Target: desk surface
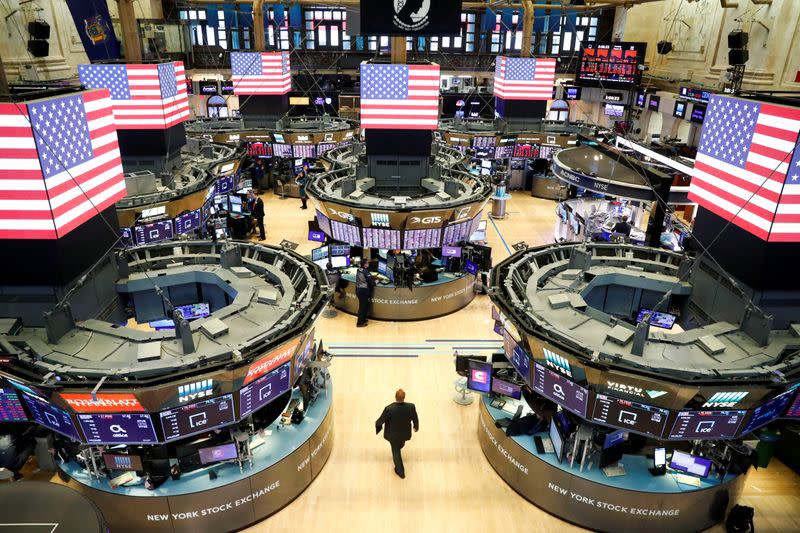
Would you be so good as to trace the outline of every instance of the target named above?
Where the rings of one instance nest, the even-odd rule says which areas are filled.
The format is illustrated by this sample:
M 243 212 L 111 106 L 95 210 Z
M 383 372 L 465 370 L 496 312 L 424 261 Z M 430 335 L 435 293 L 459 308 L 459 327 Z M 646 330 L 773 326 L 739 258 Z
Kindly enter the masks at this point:
M 225 463 L 212 465 L 182 475 L 179 480 L 168 479 L 160 488 L 149 490 L 145 489 L 143 477 L 138 483 L 112 489 L 107 478 L 98 479 L 91 478 L 81 466 L 73 461 L 60 466 L 69 476 L 87 486 L 115 494 L 130 496 L 153 497 L 173 496 L 190 494 L 216 488 L 248 478 L 271 467 L 289 455 L 307 441 L 320 426 L 327 416 L 331 406 L 333 393 L 330 380 L 326 393 L 321 393 L 316 402 L 312 404 L 301 423 L 278 427 L 280 418 L 264 429 L 272 430 L 272 434 L 264 438 L 264 443 L 252 450 L 253 460 L 253 469 L 245 463 L 242 473 L 237 463 Z M 209 479 L 208 473 L 212 468 L 217 475 L 217 479 L 213 481 Z M 299 393 L 296 389 L 292 396 L 300 399 Z
M 651 461 L 642 455 L 626 455 L 618 462 L 625 467 L 626 475 L 611 477 L 606 476 L 595 464 L 591 469 L 580 472 L 580 466 L 576 463 L 571 469 L 567 458 L 559 464 L 554 453 L 538 454 L 532 436 L 523 435 L 508 437 L 526 451 L 541 460 L 569 474 L 600 484 L 621 489 L 643 492 L 660 493 L 685 493 L 712 488 L 720 484 L 720 479 L 712 475 L 704 479 L 700 479 L 700 486 L 685 485 L 676 481 L 675 474 L 668 472 L 662 476 L 652 476 L 648 469 L 651 465 Z M 513 416 L 509 411 L 494 408 L 490 404 L 490 400 L 487 395 L 482 395 L 484 404 L 494 420 Z M 735 479 L 735 475 L 726 475 L 725 482 Z M 540 433 L 544 438 L 548 433 Z M 512 405 L 510 400 L 505 407 Z M 531 412 L 527 407 L 526 412 Z M 596 462 L 596 457 L 591 460 Z

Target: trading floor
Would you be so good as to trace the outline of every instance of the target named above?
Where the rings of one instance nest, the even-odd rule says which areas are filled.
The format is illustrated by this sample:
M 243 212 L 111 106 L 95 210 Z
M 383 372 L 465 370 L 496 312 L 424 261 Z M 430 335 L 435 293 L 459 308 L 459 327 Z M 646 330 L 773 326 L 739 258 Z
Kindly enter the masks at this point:
M 417 531 L 470 531 L 478 528 L 488 531 L 521 532 L 580 531 L 527 502 L 495 474 L 480 449 L 476 434 L 478 402 L 463 407 L 452 402 L 455 375 L 452 358 L 453 350 L 487 354 L 502 344 L 493 332 L 489 298 L 480 295 L 465 309 L 441 318 L 412 323 L 371 321 L 368 327 L 356 330 L 354 317 L 340 312 L 335 318 L 322 318 L 317 327 L 319 336 L 336 356 L 332 368 L 336 421 L 333 451 L 325 468 L 307 490 L 280 512 L 246 530 L 251 532 L 296 531 L 301 523 L 305 531 L 382 531 L 387 533 Z M 756 508 L 760 533 L 800 531 L 800 513 L 787 511 L 800 509 L 800 477 L 773 458 L 768 469 L 751 470 L 741 503 Z M 517 192 L 509 202 L 507 219 L 489 221 L 487 239 L 493 249 L 495 264 L 507 257 L 512 244 L 523 240 L 532 246 L 552 242 L 556 203 Z M 420 419 L 420 430 L 405 447 L 406 479 L 400 480 L 393 472 L 389 445 L 374 433 L 374 421 L 399 387 L 406 389 L 407 400 L 416 404 Z M 306 223 L 309 211 L 301 211 L 298 199 L 280 199 L 268 192 L 264 196 L 268 244 L 277 244 L 284 238 L 301 244 L 297 251 L 307 254 L 314 243 L 306 242 Z M 725 531 L 723 523 L 709 531 Z

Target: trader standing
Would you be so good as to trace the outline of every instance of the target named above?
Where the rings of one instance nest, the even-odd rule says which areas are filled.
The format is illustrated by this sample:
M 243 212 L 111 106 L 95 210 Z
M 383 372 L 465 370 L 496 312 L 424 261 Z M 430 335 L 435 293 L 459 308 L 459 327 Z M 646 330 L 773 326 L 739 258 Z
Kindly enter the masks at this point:
M 401 451 L 407 441 L 411 439 L 411 426 L 416 433 L 420 427 L 416 409 L 414 404 L 405 402 L 405 393 L 402 389 L 398 389 L 395 394 L 395 402 L 385 407 L 382 414 L 376 422 L 376 434 L 380 433 L 381 429 L 385 424 L 384 437 L 391 445 L 395 473 L 402 479 L 406 478 L 405 474 Z
M 305 170 L 303 168 L 298 174 L 296 180 L 297 185 L 298 183 L 300 197 L 301 201 L 301 209 L 307 209 L 307 200 L 306 187 L 308 180 Z
M 252 215 L 256 221 L 257 226 L 259 230 L 259 241 L 265 240 L 264 218 L 265 214 L 263 200 L 257 195 L 253 204 Z
M 632 226 L 628 222 L 628 215 L 623 215 L 621 221 L 615 224 L 612 230 L 614 233 L 618 233 L 623 234 L 627 237 L 629 237 L 631 232 Z
M 369 300 L 372 295 L 373 289 L 376 283 L 374 278 L 367 268 L 366 260 L 362 260 L 356 274 L 356 295 L 359 302 L 357 320 L 357 327 L 365 327 L 368 322 L 366 317 L 369 307 Z

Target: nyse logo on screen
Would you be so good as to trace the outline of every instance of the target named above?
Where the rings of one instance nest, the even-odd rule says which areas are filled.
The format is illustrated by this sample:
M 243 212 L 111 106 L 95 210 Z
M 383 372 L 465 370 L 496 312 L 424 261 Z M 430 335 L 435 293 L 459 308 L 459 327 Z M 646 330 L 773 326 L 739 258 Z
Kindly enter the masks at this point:
M 703 405 L 703 407 L 732 407 L 739 403 L 747 396 L 748 392 L 744 391 L 742 392 L 718 392 L 712 395 Z
M 209 379 L 178 386 L 178 399 L 179 403 L 184 403 L 196 400 L 213 395 L 213 380 Z

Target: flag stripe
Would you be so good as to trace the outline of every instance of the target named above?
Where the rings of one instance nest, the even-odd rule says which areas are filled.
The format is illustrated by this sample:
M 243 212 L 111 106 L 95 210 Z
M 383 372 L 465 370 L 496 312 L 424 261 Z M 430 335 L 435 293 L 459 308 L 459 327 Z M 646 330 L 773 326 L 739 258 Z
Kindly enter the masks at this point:
M 291 75 L 290 56 L 288 52 L 231 52 L 232 82 L 234 86 L 234 95 L 283 95 L 291 91 Z
M 395 65 L 362 63 L 361 68 L 361 97 L 360 102 L 362 127 L 374 129 L 434 129 L 438 128 L 440 69 L 438 64 L 422 65 Z

